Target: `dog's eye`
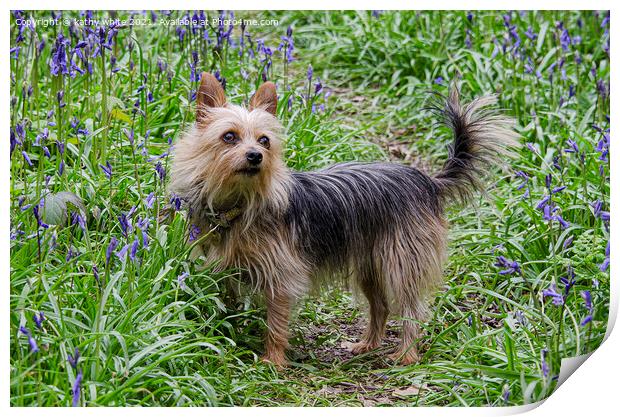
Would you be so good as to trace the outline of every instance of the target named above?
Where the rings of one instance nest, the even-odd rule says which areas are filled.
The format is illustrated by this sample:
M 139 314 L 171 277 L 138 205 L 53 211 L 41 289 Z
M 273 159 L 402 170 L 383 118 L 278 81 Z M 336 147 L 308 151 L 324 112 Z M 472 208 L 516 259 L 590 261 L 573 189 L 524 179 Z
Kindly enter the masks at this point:
M 222 136 L 222 140 L 226 143 L 227 143 L 231 144 L 236 142 L 237 141 L 237 137 L 235 133 L 233 132 L 227 132 Z
M 262 136 L 258 139 L 258 143 L 265 147 L 265 148 L 269 149 L 270 145 L 270 141 L 268 137 L 266 136 Z

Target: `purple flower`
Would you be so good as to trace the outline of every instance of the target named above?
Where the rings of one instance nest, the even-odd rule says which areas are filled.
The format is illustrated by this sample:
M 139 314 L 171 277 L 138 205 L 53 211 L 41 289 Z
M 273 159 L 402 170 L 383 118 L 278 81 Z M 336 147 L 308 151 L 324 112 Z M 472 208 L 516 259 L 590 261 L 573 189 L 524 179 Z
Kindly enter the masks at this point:
M 605 257 L 604 261 L 599 267 L 600 271 L 604 272 L 608 269 L 610 262 L 610 244 L 608 240 L 605 251 Z
M 76 347 L 74 353 L 74 355 L 68 354 L 68 361 L 73 369 L 76 369 L 77 367 L 80 356 L 80 353 L 78 347 Z
M 77 375 L 74 383 L 72 389 L 72 406 L 76 408 L 79 404 L 81 388 L 82 375 L 82 371 L 80 370 Z
M 434 81 L 435 84 L 439 85 L 443 85 L 443 78 L 440 76 L 438 76 Z
M 30 349 L 31 353 L 35 353 L 39 352 L 39 349 L 37 344 L 35 340 L 32 336 L 30 331 L 26 328 L 24 326 L 20 326 L 20 329 L 19 327 L 20 332 L 26 336 L 27 336 L 29 345 L 30 345 Z
M 565 153 L 579 153 L 579 149 L 577 144 L 574 140 L 570 139 L 567 141 L 567 145 L 570 147 L 564 150 Z
M 28 164 L 28 165 L 32 167 L 33 165 L 33 164 L 28 155 L 26 152 L 27 151 L 22 151 L 22 156 L 23 154 L 24 159 Z
M 73 225 L 78 224 L 83 231 L 85 234 L 86 232 L 86 223 L 84 218 L 81 214 L 76 212 L 72 212 L 72 223 Z
M 124 236 L 127 237 L 128 233 L 132 231 L 133 229 L 130 220 L 129 220 L 127 215 L 123 213 L 120 213 L 122 214 L 118 216 L 119 223 L 121 227 Z
M 92 269 L 94 277 L 98 283 L 100 282 L 100 278 L 98 269 L 96 265 L 93 265 Z
M 136 256 L 137 248 L 138 250 L 139 240 L 136 238 L 133 243 L 130 250 L 129 255 L 130 260 L 134 261 Z
M 155 197 L 153 192 L 152 192 L 146 197 L 145 202 L 145 203 L 148 209 L 152 208 L 155 200 Z
M 546 206 L 550 199 L 550 196 L 546 196 L 538 202 L 536 206 L 536 209 L 541 210 Z
M 564 229 L 568 228 L 570 224 L 565 220 L 564 220 L 562 216 L 558 214 L 554 216 L 554 220 L 557 220 L 560 224 L 561 228 Z
M 508 386 L 505 386 L 503 391 L 502 398 L 503 399 L 505 403 L 507 403 L 510 397 L 510 391 Z
M 315 95 L 319 94 L 321 91 L 323 87 L 322 88 L 322 84 L 320 80 L 321 79 L 317 79 L 317 81 L 315 85 Z
M 185 280 L 188 276 L 189 278 L 189 273 L 185 272 L 184 272 L 178 276 L 177 279 L 179 286 L 182 290 L 187 290 L 187 287 L 185 283 Z
M 70 74 L 69 69 L 70 66 L 67 54 L 66 47 L 70 44 L 70 40 L 64 36 L 61 31 L 55 41 L 50 57 L 49 65 L 51 74 L 54 76 L 61 74 Z
M 109 162 L 110 161 L 106 161 L 106 165 L 105 166 L 100 164 L 99 165 L 102 169 L 104 173 L 109 180 L 111 180 L 112 176 L 112 168 Z
M 50 226 L 45 223 L 42 220 L 39 213 L 40 207 L 41 205 L 42 207 L 43 200 L 43 198 L 40 203 L 33 206 L 33 213 L 37 222 L 38 226 L 43 228 L 47 228 Z
M 136 226 L 142 231 L 143 243 L 143 247 L 146 248 L 148 247 L 148 237 L 147 232 L 150 225 L 150 220 L 148 217 L 142 220 L 139 216 L 136 221 Z
M 111 255 L 118 245 L 118 241 L 117 241 L 116 237 L 113 236 L 110 241 L 110 242 L 106 251 L 106 265 L 108 265 L 110 261 Z
M 564 286 L 564 295 L 567 296 L 570 290 L 575 283 L 575 276 L 573 268 L 569 266 L 567 270 L 567 275 L 566 277 L 562 277 L 561 276 L 560 281 Z
M 571 39 L 568 33 L 568 29 L 564 29 L 561 34 L 560 37 L 560 42 L 562 47 L 564 51 L 568 51 L 570 44 L 571 46 Z
M 526 37 L 527 37 L 531 40 L 535 40 L 538 36 L 533 30 L 531 26 L 527 28 L 529 29 L 525 32 Z
M 191 242 L 197 239 L 200 234 L 201 230 L 199 227 L 194 224 L 192 224 L 190 225 L 189 236 L 189 241 Z
M 134 131 L 133 129 L 129 130 L 127 129 L 123 129 L 123 131 L 125 135 L 128 139 L 131 145 L 135 144 L 134 143 Z
M 544 378 L 545 376 L 546 378 L 549 374 L 550 370 L 548 363 L 546 361 L 546 359 L 548 351 L 547 349 L 543 349 L 541 352 L 541 366 Z
M 180 210 L 182 201 L 181 201 L 180 197 L 175 194 L 172 194 L 170 200 L 170 204 L 174 207 L 176 211 L 179 211 Z
M 123 260 L 127 254 L 127 253 L 129 249 L 129 244 L 127 244 L 124 246 L 118 251 L 114 254 L 121 260 Z
M 588 315 L 584 318 L 580 324 L 581 326 L 585 326 L 587 324 L 592 321 L 593 315 L 593 307 L 591 295 L 590 291 L 585 290 L 581 292 L 581 295 L 584 301 L 585 306 L 588 311 Z
M 33 319 L 37 328 L 40 329 L 42 328 L 42 322 L 44 321 L 45 317 L 43 312 L 38 312 L 38 314 L 36 313 L 34 314 Z
M 162 182 L 165 180 L 166 175 L 166 171 L 161 162 L 157 162 L 156 167 L 155 165 L 155 170 L 157 173 L 159 177 Z
M 307 77 L 308 81 L 311 81 L 313 77 L 313 70 L 312 65 L 309 65 L 307 71 Z
M 552 299 L 552 303 L 557 306 L 562 306 L 560 305 L 564 304 L 564 299 L 563 295 L 557 292 L 555 284 L 551 284 L 551 286 L 543 291 L 542 295 L 545 297 L 551 297 Z
M 510 261 L 503 256 L 498 256 L 496 262 L 494 266 L 502 268 L 506 268 L 499 272 L 500 275 L 505 275 L 520 274 L 521 270 L 520 266 L 517 261 Z

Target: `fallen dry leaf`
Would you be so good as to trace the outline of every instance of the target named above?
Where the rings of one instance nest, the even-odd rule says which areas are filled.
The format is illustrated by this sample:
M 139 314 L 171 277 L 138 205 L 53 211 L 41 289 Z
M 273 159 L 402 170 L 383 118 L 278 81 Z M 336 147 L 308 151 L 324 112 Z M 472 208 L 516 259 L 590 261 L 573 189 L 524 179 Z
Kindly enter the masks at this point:
M 397 389 L 393 391 L 393 394 L 397 396 L 405 397 L 409 396 L 418 395 L 420 391 L 420 387 L 416 386 L 409 386 L 411 387 Z

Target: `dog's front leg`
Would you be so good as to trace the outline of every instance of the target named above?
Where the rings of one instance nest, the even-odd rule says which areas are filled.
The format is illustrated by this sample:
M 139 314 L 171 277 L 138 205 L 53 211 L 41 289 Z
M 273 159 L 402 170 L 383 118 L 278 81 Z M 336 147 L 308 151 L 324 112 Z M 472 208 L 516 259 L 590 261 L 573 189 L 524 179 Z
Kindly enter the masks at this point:
M 287 363 L 285 351 L 288 346 L 288 327 L 290 315 L 291 303 L 291 299 L 290 295 L 280 289 L 267 288 L 265 292 L 267 311 L 267 332 L 265 344 L 265 352 L 261 360 L 274 364 L 278 368 L 284 368 Z

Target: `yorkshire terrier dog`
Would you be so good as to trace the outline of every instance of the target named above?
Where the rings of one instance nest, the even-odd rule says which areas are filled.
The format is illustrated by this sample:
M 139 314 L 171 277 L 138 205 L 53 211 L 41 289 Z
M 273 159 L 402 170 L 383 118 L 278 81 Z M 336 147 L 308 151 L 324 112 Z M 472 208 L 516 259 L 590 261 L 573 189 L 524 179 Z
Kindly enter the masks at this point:
M 415 342 L 419 335 L 419 323 L 427 318 L 430 294 L 442 283 L 442 267 L 446 258 L 447 224 L 444 213 L 445 207 L 455 201 L 465 202 L 483 188 L 482 177 L 487 166 L 500 160 L 517 141 L 510 120 L 486 109 L 496 100 L 489 95 L 462 106 L 456 87 L 435 109 L 454 134 L 448 158 L 439 172 L 431 176 L 413 167 L 392 163 L 345 163 L 310 172 L 296 172 L 287 168 L 283 160 L 283 128 L 276 117 L 277 101 L 276 86 L 270 82 L 263 83 L 252 97 L 248 109 L 228 103 L 222 86 L 211 74 L 203 73 L 197 96 L 196 124 L 179 139 L 174 148 L 169 190 L 186 202 L 191 223 L 199 228 L 204 237 L 202 246 L 207 262 L 219 265 L 221 269 L 239 269 L 243 280 L 264 293 L 267 310 L 267 332 L 263 360 L 285 367 L 289 319 L 293 303 L 324 279 L 350 278 L 368 299 L 370 310 L 369 324 L 361 340 L 350 348 L 355 355 L 380 347 L 389 312 L 403 319 L 401 341 L 391 358 L 403 364 L 411 364 L 420 360 Z

